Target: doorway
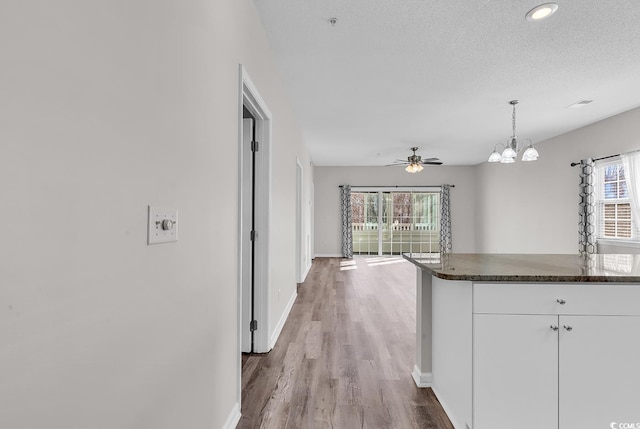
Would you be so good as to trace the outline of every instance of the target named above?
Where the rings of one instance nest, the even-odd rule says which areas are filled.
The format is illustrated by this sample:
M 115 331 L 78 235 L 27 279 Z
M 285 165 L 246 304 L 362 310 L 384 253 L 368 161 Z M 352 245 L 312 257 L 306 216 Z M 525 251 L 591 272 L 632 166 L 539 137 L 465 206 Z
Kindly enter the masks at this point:
M 270 287 L 269 253 L 270 197 L 270 156 L 271 114 L 243 66 L 240 65 L 240 82 L 239 143 L 239 216 L 238 241 L 238 323 L 239 363 L 242 352 L 263 353 L 270 351 L 269 336 L 270 329 L 268 299 Z M 241 367 L 237 375 L 240 383 Z
M 254 353 L 256 324 L 255 320 L 255 276 L 256 248 L 255 244 L 256 224 L 256 210 L 255 163 L 256 159 L 255 144 L 255 119 L 247 107 L 243 105 L 241 156 L 242 169 L 241 200 L 241 228 L 242 232 L 241 241 L 242 291 L 241 308 L 241 351 L 245 353 Z

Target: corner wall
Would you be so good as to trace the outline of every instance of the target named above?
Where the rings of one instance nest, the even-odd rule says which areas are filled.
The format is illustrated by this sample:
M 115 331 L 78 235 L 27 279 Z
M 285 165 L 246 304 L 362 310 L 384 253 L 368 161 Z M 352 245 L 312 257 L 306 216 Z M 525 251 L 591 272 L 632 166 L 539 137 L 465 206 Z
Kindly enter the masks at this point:
M 529 163 L 520 161 L 509 165 L 483 163 L 477 167 L 477 205 L 476 240 L 478 252 L 491 253 L 578 253 L 578 201 L 579 167 L 570 167 L 570 162 L 577 162 L 588 157 L 596 158 L 640 149 L 640 109 L 635 109 L 609 118 L 554 138 L 536 144 L 540 155 L 539 161 Z
M 236 420 L 240 361 L 237 333 L 238 307 L 238 63 L 245 66 L 273 115 L 272 182 L 272 257 L 270 299 L 272 326 L 276 325 L 295 290 L 295 157 L 309 167 L 310 161 L 281 83 L 252 0 L 178 1 L 4 1 L 0 18 L 0 189 L 3 224 L 7 225 L 0 248 L 0 427 L 16 429 L 66 428 L 129 429 L 220 428 Z M 179 242 L 146 246 L 146 220 L 148 204 L 175 207 L 179 209 Z M 305 169 L 305 199 L 309 200 L 312 168 Z

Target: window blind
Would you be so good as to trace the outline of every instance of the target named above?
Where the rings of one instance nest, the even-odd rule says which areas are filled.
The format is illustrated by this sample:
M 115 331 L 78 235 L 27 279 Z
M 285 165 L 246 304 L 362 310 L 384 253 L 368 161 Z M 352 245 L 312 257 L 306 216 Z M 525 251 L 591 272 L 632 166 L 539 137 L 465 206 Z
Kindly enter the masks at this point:
M 619 157 L 596 163 L 595 178 L 597 221 L 597 239 L 630 240 L 637 240 L 640 236 L 637 225 L 638 221 L 633 219 L 627 186 L 627 179 L 622 162 Z

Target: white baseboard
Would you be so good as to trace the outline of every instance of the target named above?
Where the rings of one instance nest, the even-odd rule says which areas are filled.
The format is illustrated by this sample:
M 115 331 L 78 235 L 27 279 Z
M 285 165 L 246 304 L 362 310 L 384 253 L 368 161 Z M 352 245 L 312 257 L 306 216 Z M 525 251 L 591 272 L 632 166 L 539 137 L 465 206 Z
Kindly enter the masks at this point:
M 314 255 L 314 258 L 323 257 L 336 257 L 341 258 L 343 257 L 342 254 L 318 254 Z
M 297 291 L 294 291 L 281 317 L 272 334 L 269 346 L 270 351 L 274 347 L 281 332 L 297 297 Z
M 415 364 L 414 366 L 412 374 L 415 383 L 416 383 L 417 387 L 421 388 L 432 387 L 433 383 L 433 378 L 432 373 L 422 373 L 420 369 Z
M 230 413 L 223 426 L 222 425 L 222 429 L 235 429 L 241 417 L 240 406 L 241 405 L 237 402 L 236 402 L 233 407 Z

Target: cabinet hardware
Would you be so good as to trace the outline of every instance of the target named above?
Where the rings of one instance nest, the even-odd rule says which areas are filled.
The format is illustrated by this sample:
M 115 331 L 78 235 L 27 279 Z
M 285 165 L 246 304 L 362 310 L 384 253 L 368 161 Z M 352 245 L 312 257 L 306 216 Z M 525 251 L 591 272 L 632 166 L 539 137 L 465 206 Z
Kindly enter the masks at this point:
M 572 331 L 573 327 L 570 325 L 563 325 L 563 326 L 566 331 Z
M 567 304 L 565 303 L 567 302 L 563 299 L 560 299 L 560 298 L 556 300 L 558 304 L 559 303 L 561 305 Z
M 558 331 L 559 329 L 559 327 L 554 325 L 550 325 L 550 328 L 554 331 Z

